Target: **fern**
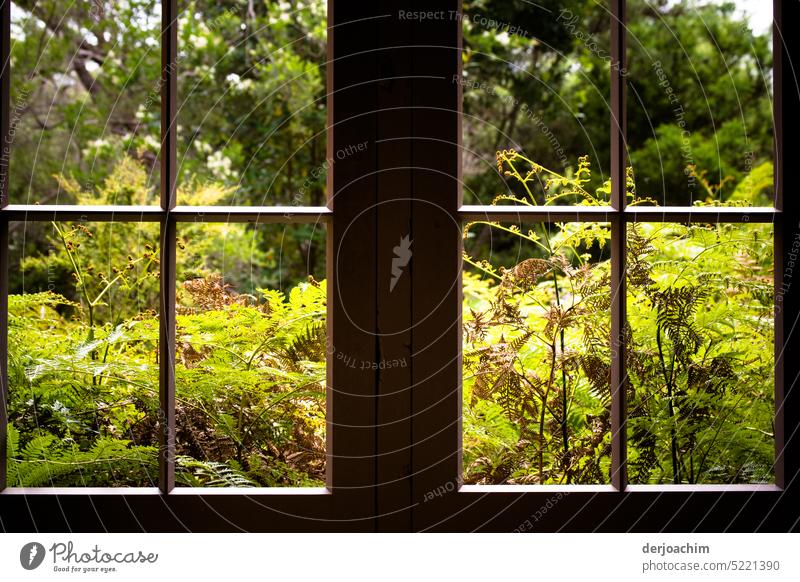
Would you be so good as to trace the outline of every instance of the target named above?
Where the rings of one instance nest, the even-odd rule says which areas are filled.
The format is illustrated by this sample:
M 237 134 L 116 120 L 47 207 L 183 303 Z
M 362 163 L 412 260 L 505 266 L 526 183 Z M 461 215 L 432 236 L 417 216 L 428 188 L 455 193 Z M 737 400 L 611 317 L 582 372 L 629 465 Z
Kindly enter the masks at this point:
M 774 297 L 771 274 L 772 256 L 769 225 L 635 224 L 629 226 L 627 240 L 628 323 L 623 327 L 628 373 L 629 475 L 637 482 L 763 479 L 770 465 L 772 308 Z M 468 242 L 479 237 L 478 227 L 496 232 L 508 247 L 513 240 L 519 256 L 514 264 L 501 266 L 465 252 L 463 331 L 465 479 L 479 483 L 596 483 L 610 480 L 611 355 L 616 346 L 610 344 L 610 266 L 601 253 L 610 235 L 607 225 L 577 223 L 537 227 L 526 232 L 516 226 L 480 220 L 466 225 L 463 236 Z M 493 203 L 605 205 L 611 190 L 609 181 L 590 194 L 590 165 L 583 157 L 574 171 L 559 175 L 510 149 L 497 153 L 498 170 L 525 192 L 498 196 Z M 770 179 L 762 167 L 741 184 L 741 190 L 766 189 Z M 629 204 L 654 204 L 637 193 L 631 170 L 626 177 Z M 518 432 L 495 431 L 500 413 Z M 740 425 L 752 425 L 741 435 Z
M 8 425 L 8 467 L 9 485 L 13 487 L 82 486 L 95 483 L 94 476 L 100 472 L 106 475 L 105 485 L 128 485 L 132 476 L 138 479 L 150 480 L 151 485 L 157 484 L 157 470 L 156 447 L 132 446 L 129 441 L 109 438 L 98 438 L 87 451 L 80 450 L 72 443 L 60 441 L 52 434 L 43 434 L 32 438 L 20 450 L 20 433 L 13 425 Z
M 177 456 L 176 461 L 177 471 L 176 476 L 178 481 L 186 485 L 197 487 L 241 487 L 245 488 L 258 486 L 240 471 L 224 463 L 212 461 L 199 461 L 189 456 Z

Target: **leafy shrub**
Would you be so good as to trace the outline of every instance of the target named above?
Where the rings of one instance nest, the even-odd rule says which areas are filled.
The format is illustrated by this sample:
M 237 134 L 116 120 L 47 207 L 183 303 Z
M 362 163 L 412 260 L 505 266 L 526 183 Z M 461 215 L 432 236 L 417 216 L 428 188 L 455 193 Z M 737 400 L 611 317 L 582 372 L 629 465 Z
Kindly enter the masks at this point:
M 629 376 L 628 417 L 629 474 L 633 483 L 763 482 L 772 479 L 773 449 L 773 305 L 771 224 L 631 224 L 628 230 L 627 367 Z M 490 230 L 500 246 L 515 248 L 522 259 L 499 255 L 510 266 L 501 268 L 465 253 L 464 296 L 464 481 L 475 483 L 601 483 L 610 481 L 610 297 L 609 260 L 602 255 L 610 234 L 608 225 L 592 223 L 538 224 L 526 232 L 513 225 L 478 221 L 465 226 L 466 246 L 484 239 L 479 229 Z M 588 159 L 582 158 L 572 175 L 560 175 L 511 150 L 498 152 L 498 170 L 521 186 L 524 195 L 499 195 L 493 203 L 606 205 L 611 185 L 607 182 L 590 194 L 586 189 L 591 179 Z M 767 169 L 758 167 L 743 181 L 732 204 L 750 203 L 766 189 Z M 628 173 L 628 204 L 653 204 L 637 194 L 632 173 Z M 709 204 L 716 204 L 712 187 L 699 176 L 709 195 Z
M 10 418 L 9 471 L 11 486 L 154 486 L 157 482 L 157 448 L 160 416 L 158 399 L 159 281 L 158 225 L 142 223 L 53 223 L 49 226 L 47 253 L 29 253 L 18 262 L 23 292 L 9 295 L 9 340 Z M 325 281 L 308 280 L 292 287 L 286 294 L 274 289 L 258 289 L 257 296 L 237 292 L 233 284 L 245 281 L 235 275 L 225 280 L 215 271 L 222 264 L 250 263 L 266 271 L 273 262 L 269 254 L 247 249 L 248 227 L 242 224 L 191 225 L 181 231 L 176 354 L 176 431 L 178 484 L 194 486 L 238 486 L 321 485 L 325 478 Z M 141 166 L 124 162 L 97 188 L 95 204 L 118 199 L 122 190 L 133 187 L 128 200 L 136 203 L 144 185 Z M 190 198 L 213 203 L 225 190 L 213 184 L 203 184 L 188 194 Z M 65 189 L 78 188 L 68 180 L 60 178 Z
M 628 433 L 630 478 L 635 482 L 749 482 L 773 479 L 772 238 L 770 224 L 631 224 L 628 233 Z M 464 229 L 468 246 L 488 230 L 526 246 L 520 258 L 502 254 L 490 261 L 464 255 L 470 270 L 464 273 L 464 480 L 479 483 L 599 483 L 610 479 L 610 283 L 607 223 L 539 224 L 528 230 L 492 222 L 473 222 Z M 21 271 L 43 282 L 55 271 L 67 275 L 49 290 L 9 296 L 9 473 L 11 485 L 153 486 L 157 482 L 159 321 L 155 309 L 158 286 L 157 234 L 142 225 L 128 225 L 133 235 L 122 240 L 114 225 L 51 224 L 49 254 L 22 260 Z M 285 293 L 265 288 L 244 294 L 214 270 L 214 260 L 192 250 L 178 292 L 176 371 L 177 480 L 185 486 L 241 486 L 322 485 L 325 467 L 325 334 L 326 282 L 308 278 Z M 498 166 L 523 194 L 498 197 L 494 203 L 599 205 L 609 200 L 609 182 L 588 193 L 591 175 L 587 158 L 569 175 L 557 174 L 510 150 L 498 154 Z M 736 188 L 730 204 L 748 204 L 770 187 L 768 168 L 756 167 Z M 244 240 L 246 226 L 229 226 L 190 234 L 212 249 L 224 239 Z M 630 173 L 626 190 L 630 204 L 653 204 L 638 194 Z M 713 201 L 713 189 L 698 175 Z
M 277 291 L 263 291 L 263 300 L 210 305 L 197 298 L 203 307 L 182 310 L 177 322 L 177 400 L 178 482 L 194 486 L 247 485 L 305 485 L 322 483 L 324 472 L 324 368 L 325 347 L 324 318 L 325 283 L 313 281 L 294 287 L 287 298 Z M 90 323 L 85 317 L 71 317 L 82 312 L 80 306 L 50 292 L 10 297 L 10 416 L 12 437 L 9 442 L 10 483 L 17 486 L 66 485 L 114 486 L 152 486 L 157 483 L 156 446 L 158 434 L 158 316 L 142 313 L 117 325 Z M 55 308 L 68 308 L 63 316 Z

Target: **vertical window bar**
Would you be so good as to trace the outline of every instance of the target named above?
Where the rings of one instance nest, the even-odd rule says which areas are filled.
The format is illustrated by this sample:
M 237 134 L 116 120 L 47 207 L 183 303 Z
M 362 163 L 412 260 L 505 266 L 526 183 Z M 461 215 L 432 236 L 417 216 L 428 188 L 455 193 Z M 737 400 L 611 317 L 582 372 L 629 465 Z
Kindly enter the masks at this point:
M 10 145 L 10 118 L 11 114 L 10 91 L 11 74 L 10 51 L 10 0 L 0 0 L 0 65 L 1 69 L 0 74 L 0 137 L 2 144 L 0 162 L 0 210 L 8 205 L 8 196 Z
M 7 466 L 8 378 L 7 370 L 8 322 L 8 221 L 3 218 L 0 222 L 0 492 L 7 487 Z M 0 139 L 2 143 L 0 165 L 0 209 L 8 205 L 8 179 L 10 148 L 9 140 L 10 118 L 10 0 L 2 0 L 0 7 L 0 61 L 2 69 L 0 76 Z
M 8 220 L 0 220 L 0 492 L 7 487 L 7 452 L 8 398 L 8 376 L 7 372 L 8 352 L 8 246 L 9 239 L 8 234 Z M 3 138 L 8 134 L 3 133 Z
M 160 429 L 159 438 L 159 487 L 164 494 L 169 493 L 175 485 L 175 316 L 176 254 L 176 224 L 169 211 L 175 207 L 176 195 L 176 144 L 177 54 L 177 0 L 162 0 L 162 39 L 161 106 L 161 206 L 164 213 L 161 220 L 160 239 L 160 315 L 159 370 Z
M 777 215 L 774 224 L 774 275 L 775 297 L 774 330 L 775 354 L 774 358 L 775 412 L 774 428 L 775 442 L 775 464 L 774 468 L 775 484 L 780 488 L 785 488 L 785 460 L 784 456 L 785 436 L 784 424 L 785 420 L 784 409 L 785 390 L 784 385 L 784 344 L 785 338 L 784 321 L 786 317 L 783 301 L 785 292 L 784 283 L 784 242 L 785 220 L 782 215 Z M 782 78 L 784 50 L 782 36 L 782 0 L 773 0 L 773 109 L 774 143 L 774 203 L 776 210 L 783 211 L 783 170 L 784 166 L 783 143 L 784 139 L 783 122 L 783 89 Z
M 611 258 L 612 313 L 611 334 L 612 342 L 610 384 L 611 393 L 612 463 L 612 485 L 621 492 L 626 486 L 626 379 L 625 335 L 626 327 L 626 255 L 626 222 L 624 213 L 626 197 L 626 37 L 625 0 L 611 0 L 611 47 L 612 55 L 610 71 L 611 77 L 611 176 L 612 184 L 611 203 L 615 211 L 612 223 Z

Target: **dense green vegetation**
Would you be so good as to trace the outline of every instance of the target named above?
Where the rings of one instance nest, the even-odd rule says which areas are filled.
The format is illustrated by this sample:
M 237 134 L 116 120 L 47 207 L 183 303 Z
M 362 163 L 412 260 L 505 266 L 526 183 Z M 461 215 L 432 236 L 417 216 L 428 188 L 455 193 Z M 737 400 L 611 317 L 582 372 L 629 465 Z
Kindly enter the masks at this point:
M 771 103 L 772 58 L 770 34 L 748 26 L 737 9 L 737 3 L 707 0 L 628 0 L 628 63 L 625 69 L 628 86 L 628 151 L 639 190 L 663 205 L 685 205 L 708 198 L 700 183 L 690 175 L 686 166 L 693 165 L 719 187 L 712 199 L 727 201 L 740 181 L 763 161 L 771 160 L 773 141 Z M 512 147 L 549 168 L 567 173 L 580 155 L 588 154 L 592 161 L 593 189 L 609 177 L 610 166 L 610 69 L 617 66 L 610 57 L 610 16 L 605 2 L 594 0 L 538 0 L 534 3 L 503 0 L 465 0 L 464 5 L 464 143 L 465 203 L 489 203 L 497 192 L 524 193 L 517 182 L 505 182 L 494 168 L 494 152 Z M 753 200 L 757 206 L 772 205 L 771 195 Z
M 68 485 L 155 485 L 157 481 L 158 403 L 158 226 L 152 223 L 51 223 L 47 232 L 47 252 L 15 257 L 15 266 L 22 275 L 26 293 L 10 295 L 9 369 L 10 385 L 10 483 L 17 486 Z M 324 478 L 325 322 L 325 281 L 308 280 L 281 293 L 279 281 L 270 289 L 254 287 L 243 267 L 255 250 L 244 225 L 189 225 L 179 230 L 176 387 L 177 391 L 176 432 L 179 484 L 199 486 L 265 486 L 322 484 Z M 142 168 L 128 160 L 114 172 L 95 195 L 100 202 L 115 198 L 118 190 L 144 181 Z M 211 196 L 204 191 L 187 193 L 188 199 Z M 229 281 L 253 292 L 238 292 Z M 259 263 L 270 264 L 270 257 L 261 257 Z
M 265 486 L 322 484 L 324 476 L 324 284 L 314 282 L 293 289 L 288 297 L 276 291 L 264 291 L 260 298 L 231 296 L 215 278 L 187 281 L 186 289 L 196 306 L 182 308 L 178 320 L 177 400 L 178 482 L 184 486 Z M 124 485 L 155 486 L 157 482 L 156 452 L 158 416 L 157 317 L 145 312 L 117 323 L 90 321 L 89 301 L 74 303 L 55 293 L 44 292 L 11 297 L 10 370 L 11 380 L 9 462 L 10 483 L 17 486 L 70 485 Z M 136 281 L 125 278 L 114 284 L 123 292 Z M 93 232 L 82 228 L 67 231 L 71 234 Z
M 629 478 L 635 483 L 711 483 L 762 482 L 771 480 L 774 450 L 772 226 L 759 224 L 706 224 L 636 223 L 628 229 L 627 332 Z M 509 224 L 475 222 L 464 230 L 468 252 L 481 225 L 518 240 L 518 258 L 505 265 L 466 253 L 464 261 L 474 269 L 464 273 L 464 481 L 478 483 L 610 483 L 610 357 L 610 307 L 612 292 L 606 247 L 611 235 L 607 223 L 577 223 L 531 226 L 528 230 Z M 565 196 L 578 197 L 587 205 L 608 203 L 608 184 L 592 193 L 586 189 L 591 180 L 585 158 L 571 178 L 557 174 L 512 151 L 499 152 L 497 162 L 522 184 L 528 196 L 514 200 L 521 204 L 552 204 Z M 652 204 L 650 199 L 638 197 L 629 177 L 629 204 Z M 746 180 L 738 191 L 749 190 Z
M 464 480 L 475 483 L 610 483 L 610 295 L 607 224 L 504 224 L 477 222 L 465 227 L 464 317 Z M 636 224 L 628 229 L 628 459 L 632 483 L 694 483 L 770 481 L 774 457 L 773 426 L 772 230 L 770 225 Z M 579 0 L 530 3 L 474 0 L 464 3 L 464 196 L 468 204 L 596 205 L 609 202 L 609 71 L 621 69 L 610 57 L 610 16 L 603 2 Z M 770 206 L 772 202 L 771 41 L 767 30 L 753 30 L 734 2 L 628 0 L 628 63 L 623 71 L 628 85 L 629 204 Z
M 295 3 L 272 1 L 179 2 L 178 121 L 179 204 L 262 205 L 325 205 L 326 133 L 325 131 L 326 1 L 311 0 Z M 118 190 L 111 204 L 158 204 L 160 173 L 160 0 L 92 1 L 67 3 L 60 0 L 23 0 L 12 2 L 12 119 L 15 130 L 9 181 L 10 203 L 49 204 L 75 204 L 81 192 L 86 203 L 98 203 L 99 187 L 126 159 L 135 160 L 145 171 L 144 183 Z M 296 281 L 321 267 L 324 261 L 317 245 L 309 245 L 313 227 L 300 227 L 288 233 L 261 231 L 255 236 L 263 249 L 282 247 L 285 276 Z M 27 255 L 46 243 L 44 233 L 28 223 L 24 238 L 19 224 L 12 231 L 12 246 L 27 245 Z M 268 286 L 275 268 L 252 257 L 253 271 L 264 275 L 259 285 Z M 54 176 L 67 176 L 77 187 L 66 191 Z M 12 272 L 12 289 L 20 285 Z
M 11 223 L 9 367 L 9 474 L 11 486 L 153 486 L 157 480 L 159 299 L 158 225 L 142 223 Z M 324 232 L 312 225 L 183 224 L 179 227 L 176 379 L 178 482 L 190 486 L 306 486 L 325 482 L 325 311 Z M 610 289 L 607 224 L 503 224 L 475 222 L 464 227 L 464 480 L 473 483 L 600 483 L 610 481 Z M 628 231 L 629 474 L 634 483 L 752 482 L 773 479 L 772 229 L 770 225 L 636 224 Z M 157 204 L 160 177 L 159 12 L 155 0 L 74 3 L 20 0 L 12 5 L 12 143 L 8 192 L 12 203 Z M 327 169 L 325 125 L 326 4 L 323 0 L 199 2 L 179 1 L 179 204 L 324 204 Z M 594 0 L 538 1 L 464 0 L 464 174 L 466 203 L 603 205 L 609 198 L 609 14 Z M 732 3 L 630 0 L 628 201 L 635 204 L 770 205 L 772 200 L 771 57 L 768 36 L 747 28 Z
M 11 485 L 154 485 L 157 476 L 158 392 L 158 232 L 156 224 L 11 224 L 10 477 Z M 177 412 L 178 481 L 184 485 L 310 485 L 324 482 L 325 311 L 324 232 L 312 225 L 267 228 L 214 224 L 179 227 L 178 283 Z M 159 196 L 160 114 L 160 1 L 62 3 L 57 0 L 13 2 L 11 51 L 13 127 L 9 197 L 12 203 L 109 204 L 157 204 Z M 312 0 L 294 5 L 283 2 L 179 2 L 178 115 L 179 204 L 325 204 L 325 124 L 326 1 Z

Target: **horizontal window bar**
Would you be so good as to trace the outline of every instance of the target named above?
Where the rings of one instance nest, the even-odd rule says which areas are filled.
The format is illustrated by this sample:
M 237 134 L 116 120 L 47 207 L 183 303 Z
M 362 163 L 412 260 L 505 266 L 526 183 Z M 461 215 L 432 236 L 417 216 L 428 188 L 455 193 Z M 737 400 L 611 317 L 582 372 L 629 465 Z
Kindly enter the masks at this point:
M 310 496 L 331 495 L 332 491 L 325 487 L 265 487 L 243 488 L 217 487 L 177 487 L 170 492 L 170 495 L 184 496 L 210 496 L 233 495 L 258 496 Z
M 70 220 L 81 221 L 97 221 L 156 222 L 160 220 L 163 210 L 156 206 L 73 206 L 51 205 L 10 205 L 0 210 L 0 216 L 10 221 L 49 221 L 53 220 L 64 221 Z
M 0 492 L 0 496 L 67 496 L 82 495 L 91 496 L 114 495 L 126 495 L 131 496 L 148 495 L 159 496 L 161 492 L 158 487 L 35 487 L 31 488 L 23 487 L 9 487 Z
M 630 206 L 621 212 L 610 207 L 603 206 L 463 206 L 459 210 L 459 217 L 465 221 L 479 220 L 504 221 L 519 219 L 523 221 L 540 222 L 586 221 L 599 222 L 610 221 L 624 212 L 627 221 L 634 222 L 739 222 L 772 223 L 781 211 L 767 207 L 760 208 L 750 207 L 704 207 L 684 206 L 676 207 Z
M 628 495 L 633 494 L 674 493 L 688 494 L 717 493 L 779 493 L 783 490 L 773 484 L 688 484 L 632 485 L 628 484 L 622 493 L 610 485 L 464 485 L 458 490 L 459 494 L 477 494 L 484 495 L 488 493 L 501 494 L 534 494 L 549 495 L 557 493 L 582 494 L 598 494 L 611 493 Z
M 119 496 L 148 495 L 159 496 L 163 494 L 158 487 L 48 487 L 25 488 L 10 487 L 2 491 L 0 495 L 45 496 L 102 496 L 115 495 Z M 189 496 L 203 496 L 208 495 L 219 496 L 224 495 L 259 496 L 316 495 L 328 495 L 332 493 L 329 489 L 322 487 L 272 487 L 232 488 L 222 487 L 216 488 L 186 487 L 172 489 L 168 495 Z
M 763 223 L 772 223 L 781 212 L 771 207 L 706 207 L 682 206 L 678 207 L 630 206 L 625 209 L 626 219 L 630 221 L 647 222 L 744 222 Z
M 753 493 L 762 492 L 780 492 L 784 490 L 774 484 L 760 483 L 740 484 L 677 484 L 665 483 L 649 485 L 645 484 L 627 485 L 626 492 L 632 493 L 718 493 L 749 492 Z
M 592 494 L 621 493 L 611 485 L 462 485 L 458 492 L 464 494 L 545 494 L 549 495 L 559 493 L 582 494 Z M 659 485 L 628 485 L 623 493 L 627 494 L 668 493 L 779 493 L 783 489 L 773 484 L 663 484 Z M 4 496 L 100 496 L 115 495 L 120 496 L 161 495 L 160 489 L 153 487 L 55 487 L 21 488 L 11 487 L 0 492 Z M 186 487 L 173 489 L 168 495 L 186 497 L 201 496 L 279 496 L 296 495 L 315 496 L 333 494 L 330 489 L 323 487 L 266 487 L 244 488 L 204 488 Z
M 459 489 L 459 493 L 487 494 L 488 493 L 544 493 L 548 494 L 565 493 L 617 493 L 618 491 L 613 485 L 609 484 L 605 485 L 601 484 L 582 484 L 562 485 L 554 484 L 552 485 L 462 485 Z
M 263 207 L 248 207 L 208 206 L 204 207 L 186 206 L 177 206 L 170 212 L 178 222 L 242 222 L 265 223 L 313 223 L 327 221 L 334 211 L 326 207 L 285 206 Z
M 0 210 L 0 217 L 10 221 L 89 221 L 158 222 L 167 212 L 156 206 L 69 206 L 47 205 L 10 205 Z M 177 222 L 241 222 L 264 223 L 307 223 L 326 222 L 334 212 L 326 207 L 277 206 L 273 207 L 208 207 L 178 206 L 169 212 Z
M 609 206 L 497 206 L 481 205 L 471 206 L 467 205 L 460 208 L 458 212 L 461 219 L 465 221 L 480 220 L 500 221 L 511 220 L 518 218 L 530 221 L 540 222 L 583 221 L 604 222 L 609 221 L 618 212 Z

